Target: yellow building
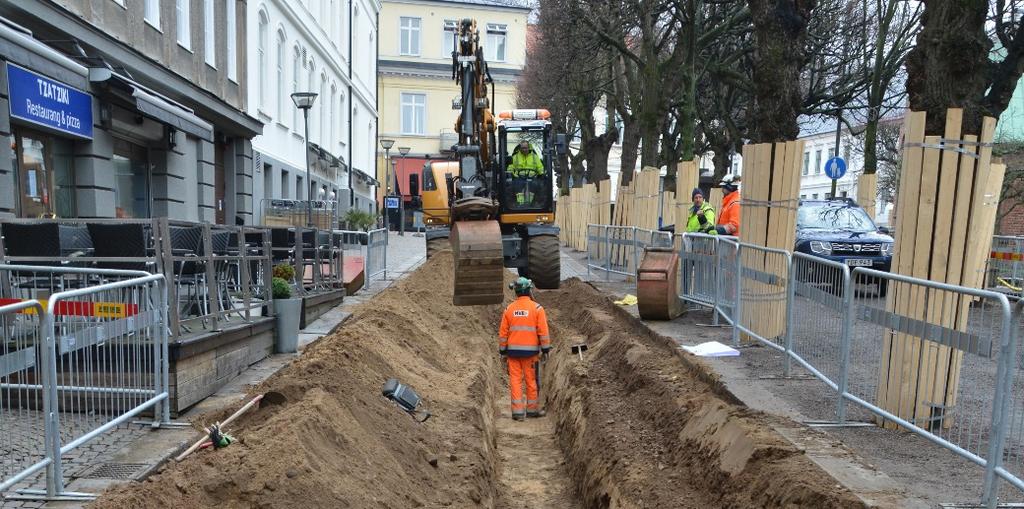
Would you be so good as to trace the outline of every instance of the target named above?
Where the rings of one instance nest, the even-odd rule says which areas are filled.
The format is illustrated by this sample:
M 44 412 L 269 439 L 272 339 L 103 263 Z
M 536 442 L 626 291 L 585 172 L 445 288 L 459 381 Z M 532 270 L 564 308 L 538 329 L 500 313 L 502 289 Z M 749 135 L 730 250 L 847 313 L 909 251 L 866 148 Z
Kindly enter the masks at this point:
M 513 0 L 385 0 L 380 14 L 379 27 L 380 38 L 378 69 L 379 127 L 378 138 L 395 140 L 390 152 L 402 193 L 408 194 L 408 174 L 419 173 L 427 159 L 448 158 L 440 153 L 458 142 L 453 129 L 459 112 L 452 109 L 452 101 L 458 97 L 460 90 L 452 78 L 452 59 L 457 23 L 464 18 L 476 19 L 481 41 L 494 83 L 494 111 L 515 108 L 517 82 L 525 63 L 527 24 L 530 9 Z M 378 181 L 386 183 L 384 151 L 378 142 Z M 398 147 L 407 147 L 411 150 L 404 159 L 399 156 Z M 377 192 L 383 193 L 386 186 L 381 185 Z

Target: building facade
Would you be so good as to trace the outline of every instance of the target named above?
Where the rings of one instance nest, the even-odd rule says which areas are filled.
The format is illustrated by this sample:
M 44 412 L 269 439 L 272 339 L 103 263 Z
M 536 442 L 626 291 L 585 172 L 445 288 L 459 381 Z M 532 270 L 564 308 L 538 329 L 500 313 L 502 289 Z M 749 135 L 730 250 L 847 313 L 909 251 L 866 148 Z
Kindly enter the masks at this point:
M 0 149 L 0 215 L 27 217 L 157 217 L 226 223 L 254 220 L 252 138 L 262 131 L 262 123 L 247 113 L 245 0 L 23 0 L 0 3 L 0 108 L 0 135 L 10 139 Z
M 475 19 L 494 83 L 494 104 L 490 105 L 494 112 L 515 108 L 516 102 L 516 84 L 525 64 L 527 22 L 531 9 L 512 1 L 492 0 L 384 0 L 380 21 L 381 32 L 378 91 L 381 107 L 379 139 L 390 139 L 396 141 L 390 152 L 400 190 L 408 195 L 410 174 L 419 173 L 427 160 L 449 158 L 442 153 L 458 142 L 454 128 L 459 113 L 452 108 L 452 100 L 459 96 L 459 89 L 452 77 L 452 59 L 458 22 L 465 18 Z M 385 182 L 385 151 L 377 144 L 378 179 Z M 409 147 L 409 153 L 404 157 L 399 156 L 399 147 Z
M 304 200 L 308 198 L 330 202 L 342 213 L 350 207 L 366 211 L 374 210 L 374 151 L 377 126 L 377 19 L 382 5 L 376 0 L 260 0 L 249 3 L 247 43 L 251 51 L 247 73 L 252 86 L 248 90 L 248 112 L 265 124 L 263 134 L 254 139 L 254 194 L 259 200 L 256 206 L 258 215 L 262 215 L 268 201 L 274 199 Z M 308 140 L 303 112 L 295 106 L 291 97 L 293 92 L 312 92 L 318 95 L 308 113 Z M 306 169 L 307 150 L 310 168 L 308 180 Z

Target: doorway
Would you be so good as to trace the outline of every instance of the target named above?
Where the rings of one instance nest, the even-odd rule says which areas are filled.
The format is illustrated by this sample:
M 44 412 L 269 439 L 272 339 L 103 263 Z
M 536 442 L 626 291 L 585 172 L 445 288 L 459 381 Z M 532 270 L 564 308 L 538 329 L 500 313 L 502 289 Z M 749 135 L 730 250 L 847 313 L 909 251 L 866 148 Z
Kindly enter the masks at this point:
M 73 151 L 74 143 L 70 140 L 29 129 L 15 128 L 13 133 L 15 154 L 14 160 L 17 179 L 18 201 L 18 217 L 38 218 L 43 217 L 75 217 L 74 196 Z

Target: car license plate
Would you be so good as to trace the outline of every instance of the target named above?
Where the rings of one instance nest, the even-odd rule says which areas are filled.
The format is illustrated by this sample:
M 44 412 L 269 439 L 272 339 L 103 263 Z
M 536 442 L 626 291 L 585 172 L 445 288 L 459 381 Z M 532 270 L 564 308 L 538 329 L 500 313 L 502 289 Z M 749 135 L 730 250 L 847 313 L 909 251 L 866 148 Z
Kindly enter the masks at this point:
M 871 259 L 846 259 L 845 261 L 846 265 L 853 267 L 871 267 L 873 263 Z

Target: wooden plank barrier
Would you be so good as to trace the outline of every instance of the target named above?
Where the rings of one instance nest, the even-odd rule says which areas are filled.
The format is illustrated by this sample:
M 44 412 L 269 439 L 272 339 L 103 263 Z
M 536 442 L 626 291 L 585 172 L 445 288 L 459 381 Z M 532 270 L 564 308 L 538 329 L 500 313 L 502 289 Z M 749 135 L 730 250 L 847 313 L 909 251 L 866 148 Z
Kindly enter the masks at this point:
M 962 133 L 962 109 L 949 109 L 943 136 L 924 136 L 925 112 L 911 112 L 905 119 L 901 180 L 895 223 L 897 235 L 892 272 L 954 285 L 980 287 L 987 248 L 990 244 L 997 205 L 1005 167 L 991 162 L 992 142 L 996 120 L 984 118 L 980 135 Z M 883 339 L 877 399 L 878 406 L 926 429 L 948 428 L 952 425 L 963 352 L 906 333 L 889 331 Z M 900 283 L 891 284 L 886 298 L 886 311 L 947 328 L 965 331 L 972 298 Z M 884 427 L 895 428 L 894 422 L 878 419 Z
M 791 251 L 795 240 L 796 207 L 799 188 L 800 157 L 804 148 L 804 141 L 792 141 L 743 146 L 743 167 L 740 238 L 742 242 L 758 246 Z M 758 336 L 771 340 L 785 334 L 785 304 L 788 267 L 784 256 L 747 249 L 742 251 L 743 264 L 746 269 L 762 276 L 756 279 L 745 273 L 743 287 L 743 323 Z M 746 341 L 753 339 L 744 335 Z

